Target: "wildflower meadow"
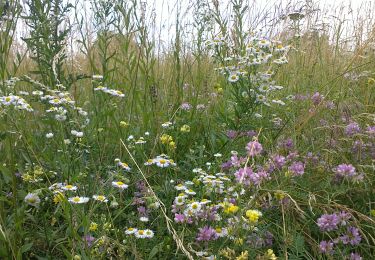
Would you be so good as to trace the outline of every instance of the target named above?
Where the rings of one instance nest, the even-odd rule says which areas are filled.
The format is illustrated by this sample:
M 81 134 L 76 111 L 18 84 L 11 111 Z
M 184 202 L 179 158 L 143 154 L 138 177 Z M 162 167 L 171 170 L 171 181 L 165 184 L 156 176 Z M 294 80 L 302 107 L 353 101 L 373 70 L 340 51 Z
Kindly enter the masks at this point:
M 238 260 L 313 259 L 375 259 L 375 6 L 373 1 L 274 0 L 266 1 L 240 0 L 24 0 L 0 0 L 0 259 L 234 259 Z

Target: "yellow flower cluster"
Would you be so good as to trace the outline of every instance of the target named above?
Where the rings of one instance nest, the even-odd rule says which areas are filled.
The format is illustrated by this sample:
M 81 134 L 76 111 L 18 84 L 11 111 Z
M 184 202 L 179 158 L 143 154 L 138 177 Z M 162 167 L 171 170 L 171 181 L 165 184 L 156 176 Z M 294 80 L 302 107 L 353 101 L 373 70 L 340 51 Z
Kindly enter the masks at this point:
M 96 231 L 98 227 L 98 224 L 94 222 L 91 222 L 89 229 L 89 231 Z
M 260 211 L 256 210 L 247 210 L 246 213 L 246 217 L 248 218 L 249 222 L 253 224 L 257 223 L 259 219 L 262 215 L 262 213 Z
M 239 209 L 239 207 L 231 203 L 225 202 L 224 204 L 223 202 L 224 212 L 224 213 L 229 214 L 235 214 Z
M 63 201 L 65 198 L 64 194 L 60 192 L 57 192 L 54 197 L 53 200 L 55 204 L 57 204 Z
M 129 126 L 129 123 L 125 122 L 126 121 L 121 121 L 120 123 L 120 127 L 125 128 Z
M 183 125 L 180 129 L 181 132 L 186 133 L 190 132 L 190 126 L 185 124 L 186 125 Z
M 176 144 L 173 139 L 173 137 L 167 134 L 163 134 L 160 138 L 160 140 L 162 143 L 163 144 L 168 145 L 171 149 L 175 149 L 176 148 Z
M 278 200 L 281 200 L 285 198 L 285 193 L 281 191 L 278 191 L 274 193 L 274 197 Z
M 34 169 L 31 169 L 25 173 L 21 176 L 24 182 L 34 183 L 39 182 L 43 180 L 41 177 L 45 175 L 43 168 L 39 166 L 35 166 Z

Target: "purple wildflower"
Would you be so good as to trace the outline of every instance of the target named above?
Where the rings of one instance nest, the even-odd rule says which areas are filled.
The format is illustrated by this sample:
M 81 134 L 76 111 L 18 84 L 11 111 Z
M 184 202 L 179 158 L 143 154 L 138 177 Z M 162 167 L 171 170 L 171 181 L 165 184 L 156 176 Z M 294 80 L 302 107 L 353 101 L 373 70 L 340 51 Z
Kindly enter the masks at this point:
M 333 251 L 334 243 L 330 241 L 321 241 L 319 247 L 321 252 L 324 253 L 329 254 L 333 253 Z
M 95 237 L 94 237 L 89 234 L 84 236 L 83 237 L 83 241 L 86 243 L 87 247 L 91 247 L 93 244 L 95 240 Z
M 356 170 L 354 166 L 350 164 L 339 164 L 334 170 L 336 173 L 336 177 L 340 178 L 345 177 L 355 177 L 353 176 L 357 175 Z
M 295 101 L 296 100 L 302 101 L 307 99 L 308 97 L 308 95 L 296 94 L 294 97 Z
M 269 179 L 269 173 L 263 170 L 261 170 L 256 173 L 255 173 L 251 176 L 252 182 L 255 184 L 253 185 L 257 185 L 261 184 L 262 181 L 266 179 Z
M 228 130 L 226 134 L 229 139 L 234 139 L 238 136 L 238 132 L 234 130 Z
M 337 215 L 335 214 L 324 214 L 317 220 L 317 224 L 319 227 L 321 231 L 330 231 L 334 230 L 338 228 L 339 221 L 340 221 Z
M 375 126 L 368 126 L 366 130 L 366 132 L 369 136 L 374 137 L 375 137 Z
M 279 145 L 280 147 L 288 151 L 293 149 L 294 148 L 294 144 L 292 139 L 288 138 L 288 139 L 281 141 Z
M 335 105 L 333 101 L 327 101 L 326 104 L 326 108 L 331 110 L 335 108 Z
M 231 156 L 231 162 L 232 166 L 236 167 L 240 167 L 241 165 L 242 164 L 246 162 L 246 158 L 242 157 L 238 158 L 239 157 L 235 154 L 236 155 Z
M 247 186 L 249 186 L 251 183 L 251 175 L 253 175 L 253 172 L 251 168 L 249 167 L 245 167 L 247 168 L 241 168 L 237 171 L 235 173 L 236 180 L 238 183 L 242 183 Z
M 142 206 L 139 206 L 137 209 L 139 215 L 142 216 L 147 216 L 148 215 L 146 207 Z
M 180 107 L 181 107 L 182 110 L 189 111 L 192 107 L 190 104 L 185 102 L 186 103 L 182 103 Z
M 340 237 L 340 241 L 341 240 L 343 244 L 358 245 L 361 241 L 361 236 L 359 232 L 359 229 L 354 227 L 348 227 L 347 230 L 347 234 Z
M 248 155 L 251 157 L 253 157 L 260 154 L 261 153 L 263 149 L 261 144 L 258 141 L 254 140 L 256 141 L 252 141 L 247 144 L 246 149 L 248 151 Z
M 353 251 L 350 255 L 350 258 L 348 259 L 353 260 L 362 260 L 362 257 L 357 253 L 353 253 Z
M 348 124 L 345 129 L 345 131 L 346 135 L 351 136 L 355 134 L 360 132 L 361 131 L 360 127 L 357 122 L 353 122 L 349 124 Z
M 254 130 L 250 130 L 244 133 L 247 137 L 251 138 L 257 135 L 257 134 Z M 375 127 L 374 128 L 375 130 Z
M 227 162 L 222 163 L 221 167 L 222 171 L 224 171 L 229 170 L 232 166 L 232 162 L 231 161 L 227 161 Z
M 197 241 L 206 241 L 215 240 L 219 237 L 218 236 L 216 232 L 213 228 L 209 226 L 205 226 L 205 227 L 199 229 L 199 232 L 197 237 Z
M 286 162 L 286 158 L 284 156 L 280 155 L 276 155 L 272 157 L 272 161 L 275 167 L 279 169 L 280 169 L 284 166 Z
M 324 98 L 319 92 L 316 92 L 316 93 L 312 95 L 311 99 L 313 103 L 315 106 L 319 105 Z
M 304 164 L 302 162 L 298 161 L 297 162 L 293 162 L 291 166 L 288 167 L 289 171 L 291 171 L 292 172 L 294 176 L 300 176 L 304 174 Z
M 346 226 L 346 225 L 350 219 L 351 217 L 352 216 L 348 213 L 343 211 L 338 214 L 339 221 L 341 226 Z
M 321 126 L 327 126 L 328 125 L 328 121 L 324 119 L 320 119 L 319 121 Z
M 183 214 L 177 214 L 176 212 L 174 220 L 176 223 L 183 223 L 185 220 L 185 215 Z

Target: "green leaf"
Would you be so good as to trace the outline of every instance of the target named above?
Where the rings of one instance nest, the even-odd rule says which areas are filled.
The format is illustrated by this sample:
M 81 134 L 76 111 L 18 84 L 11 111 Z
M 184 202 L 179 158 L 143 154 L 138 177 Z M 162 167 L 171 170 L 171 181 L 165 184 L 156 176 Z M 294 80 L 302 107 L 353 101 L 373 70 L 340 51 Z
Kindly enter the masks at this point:
M 160 253 L 162 246 L 162 244 L 157 244 L 159 245 L 154 246 L 152 250 L 151 250 L 149 255 L 148 258 L 149 260 L 151 259 L 155 259 L 155 255 L 156 256 L 159 251 Z
M 33 242 L 29 242 L 31 243 L 24 244 L 19 250 L 20 254 L 22 254 L 28 251 L 32 248 L 33 244 Z

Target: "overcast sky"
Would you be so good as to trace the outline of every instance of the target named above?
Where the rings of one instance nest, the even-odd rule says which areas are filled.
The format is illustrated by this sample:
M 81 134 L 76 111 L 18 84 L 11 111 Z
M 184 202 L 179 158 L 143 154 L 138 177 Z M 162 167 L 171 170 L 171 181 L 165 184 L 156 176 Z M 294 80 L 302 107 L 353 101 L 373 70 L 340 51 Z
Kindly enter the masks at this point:
M 188 32 L 189 32 L 195 11 L 194 6 L 199 0 L 137 0 L 146 3 L 147 7 L 146 19 L 148 19 L 148 22 L 153 31 L 162 42 L 163 45 L 168 45 L 173 41 L 175 34 L 175 29 L 177 10 L 179 10 L 181 27 L 185 34 L 184 36 L 189 37 Z M 314 0 L 314 3 L 318 4 L 320 10 L 329 10 L 324 12 L 326 17 L 324 18 L 326 23 L 331 23 L 338 15 L 341 19 L 344 15 L 347 20 L 353 19 L 356 14 L 356 10 L 366 5 L 368 10 L 371 3 L 373 13 L 370 17 L 375 17 L 375 0 L 319 0 L 321 1 Z M 283 14 L 283 12 L 292 12 L 294 7 L 286 11 L 287 2 L 302 3 L 296 5 L 301 7 L 303 3 L 312 1 L 310 0 L 253 0 L 243 0 L 251 5 L 250 11 L 252 16 L 267 10 L 276 10 L 281 13 L 277 15 Z M 219 0 L 223 13 L 227 12 L 227 8 L 232 0 Z M 338 7 L 342 5 L 349 6 L 349 4 L 354 11 L 348 14 L 348 9 L 341 11 Z M 20 25 L 20 32 L 19 36 L 24 35 L 24 26 Z M 89 0 L 79 0 L 88 7 L 90 2 Z M 282 3 L 283 8 L 275 8 L 276 5 Z M 85 14 L 90 14 L 90 9 L 86 7 Z M 74 3 L 77 0 L 66 0 Z M 267 23 L 260 26 L 266 27 Z M 321 15 L 319 18 L 323 18 Z M 349 29 L 348 33 L 351 33 Z

